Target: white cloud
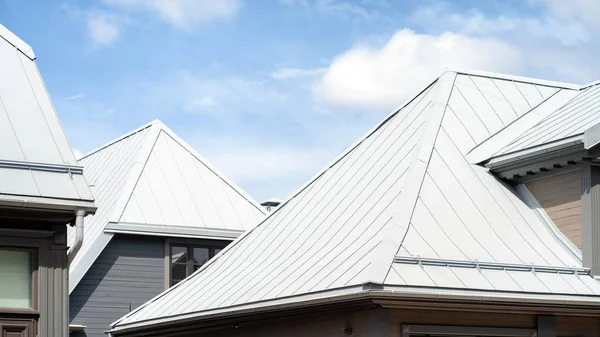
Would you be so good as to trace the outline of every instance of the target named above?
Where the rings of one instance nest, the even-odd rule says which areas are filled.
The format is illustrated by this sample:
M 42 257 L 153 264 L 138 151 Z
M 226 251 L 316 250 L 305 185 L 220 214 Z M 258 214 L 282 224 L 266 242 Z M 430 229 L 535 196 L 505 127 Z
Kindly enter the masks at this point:
M 123 9 L 154 12 L 167 22 L 178 27 L 188 27 L 192 24 L 200 22 L 205 22 L 217 19 L 228 19 L 232 17 L 237 13 L 241 6 L 241 0 L 104 0 L 105 3 L 111 5 L 119 7 Z
M 290 6 L 294 6 L 299 5 L 309 12 L 316 12 L 320 14 L 334 15 L 344 17 L 348 19 L 356 19 L 369 20 L 380 17 L 377 10 L 368 9 L 366 6 L 361 5 L 370 1 L 365 0 L 361 1 L 351 0 L 353 1 L 328 0 L 279 0 L 280 3 Z
M 323 76 L 312 85 L 312 92 L 317 100 L 330 104 L 357 108 L 392 109 L 416 93 L 442 73 L 445 68 L 463 68 L 509 73 L 520 73 L 523 66 L 522 56 L 519 50 L 504 42 L 490 38 L 473 38 L 451 33 L 445 33 L 439 36 L 420 34 L 405 29 L 396 32 L 384 46 L 378 47 L 358 44 L 335 58 Z
M 277 79 L 282 79 L 280 80 L 302 77 L 308 77 L 318 75 L 323 73 L 327 69 L 323 68 L 306 69 L 292 68 L 280 68 L 270 74 L 272 78 Z
M 459 13 L 451 13 L 448 7 L 442 4 L 422 7 L 410 14 L 408 19 L 410 23 L 436 33 L 443 31 L 451 31 L 465 35 L 476 36 L 488 36 L 495 33 L 516 32 L 522 35 L 524 31 L 537 37 L 544 37 L 556 39 L 566 45 L 572 45 L 590 40 L 590 34 L 581 22 L 559 20 L 551 16 L 533 17 L 524 18 L 520 17 L 499 16 L 490 18 L 477 10 L 472 10 Z
M 546 3 L 552 14 L 558 18 L 567 20 L 572 19 L 580 20 L 591 27 L 596 29 L 600 29 L 600 22 L 598 19 L 600 16 L 600 3 L 596 0 L 538 0 L 538 2 Z
M 183 137 L 187 140 L 220 171 L 237 184 L 246 190 L 252 192 L 253 197 L 260 201 L 273 197 L 283 199 L 287 197 L 311 177 L 315 174 L 336 155 L 336 150 L 328 147 L 304 145 L 300 146 L 296 145 L 272 142 L 261 138 L 253 138 L 235 137 L 234 135 L 215 137 L 203 133 L 195 135 L 184 135 Z
M 150 100 L 157 101 L 157 105 L 163 105 L 166 100 L 175 111 L 195 112 L 221 118 L 231 118 L 237 115 L 239 111 L 247 111 L 248 106 L 264 107 L 285 102 L 289 97 L 276 89 L 268 86 L 265 82 L 238 77 L 220 78 L 205 78 L 192 72 L 184 72 L 174 76 L 170 75 L 166 78 L 162 78 L 156 81 L 149 83 L 147 87 L 140 90 L 146 93 Z M 265 108 L 254 112 L 260 114 Z
M 367 10 L 366 8 L 359 5 L 355 2 L 347 2 L 332 0 L 316 0 L 316 6 L 319 11 L 328 13 L 344 15 L 362 18 L 363 19 L 372 19 L 378 17 L 378 11 Z
M 86 14 L 86 19 L 87 31 L 89 36 L 92 40 L 93 46 L 99 48 L 108 46 L 115 42 L 119 38 L 120 34 L 119 20 L 115 15 L 102 11 L 92 11 Z
M 82 98 L 85 96 L 82 94 L 78 94 L 70 96 L 69 96 L 64 99 L 68 100 L 77 100 Z

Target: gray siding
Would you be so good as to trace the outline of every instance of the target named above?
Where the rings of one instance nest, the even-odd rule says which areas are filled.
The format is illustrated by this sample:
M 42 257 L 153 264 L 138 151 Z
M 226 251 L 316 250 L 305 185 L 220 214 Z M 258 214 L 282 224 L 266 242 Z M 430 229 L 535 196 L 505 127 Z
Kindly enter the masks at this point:
M 79 333 L 75 336 L 100 336 L 105 337 L 104 331 L 108 330 L 110 324 L 119 318 L 164 290 L 164 266 L 165 238 L 122 235 L 115 235 L 111 241 L 91 267 L 71 294 L 69 298 L 70 308 L 70 324 L 86 325 L 85 333 Z

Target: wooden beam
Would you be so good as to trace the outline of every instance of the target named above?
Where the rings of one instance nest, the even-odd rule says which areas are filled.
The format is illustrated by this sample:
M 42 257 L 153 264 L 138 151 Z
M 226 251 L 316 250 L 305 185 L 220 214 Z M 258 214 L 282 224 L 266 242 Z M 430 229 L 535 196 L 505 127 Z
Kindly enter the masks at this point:
M 583 164 L 581 171 L 581 187 L 582 217 L 582 244 L 583 266 L 589 268 L 594 276 L 600 275 L 600 167 L 596 166 L 588 162 Z

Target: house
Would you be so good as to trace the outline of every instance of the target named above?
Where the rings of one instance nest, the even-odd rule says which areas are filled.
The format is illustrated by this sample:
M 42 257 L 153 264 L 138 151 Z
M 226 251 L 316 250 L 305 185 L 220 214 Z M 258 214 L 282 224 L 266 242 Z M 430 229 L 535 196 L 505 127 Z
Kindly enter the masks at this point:
M 600 252 L 600 200 L 596 144 L 600 138 L 594 123 L 600 122 L 600 85 L 583 86 L 480 72 L 447 71 L 408 102 L 396 110 L 309 181 L 262 222 L 189 277 L 111 324 L 111 336 L 426 336 L 600 336 L 600 284 L 597 280 Z M 580 202 L 570 194 L 580 189 Z
M 0 336 L 49 337 L 67 336 L 68 330 L 67 312 L 68 302 L 68 264 L 76 255 L 81 241 L 85 215 L 95 212 L 94 199 L 83 175 L 83 169 L 77 162 L 66 138 L 36 65 L 32 48 L 0 24 Z M 69 239 L 72 244 L 72 251 L 67 255 L 67 225 L 77 226 L 69 234 L 75 237 Z
M 86 220 L 85 241 L 77 257 L 71 264 L 69 290 L 70 320 L 72 336 L 104 336 L 112 322 L 191 274 L 238 236 L 264 219 L 265 210 L 231 181 L 219 172 L 160 121 L 153 121 L 80 158 L 79 164 L 86 168 L 86 177 L 96 198 L 97 212 Z

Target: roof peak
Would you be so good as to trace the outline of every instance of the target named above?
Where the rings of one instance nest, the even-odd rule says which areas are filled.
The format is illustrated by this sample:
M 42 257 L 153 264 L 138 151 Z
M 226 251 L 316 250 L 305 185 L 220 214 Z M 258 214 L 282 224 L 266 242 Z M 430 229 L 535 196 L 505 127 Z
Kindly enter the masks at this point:
M 505 80 L 529 84 L 541 85 L 543 86 L 554 87 L 573 90 L 579 90 L 598 82 L 593 82 L 589 84 L 583 85 L 565 82 L 547 80 L 530 77 L 508 74 L 470 69 L 449 68 L 443 72 L 453 72 L 457 74 L 482 77 L 494 79 Z
M 7 41 L 9 43 L 14 46 L 25 55 L 32 60 L 36 58 L 32 48 L 26 43 L 16 35 L 7 28 L 0 23 L 0 37 Z

